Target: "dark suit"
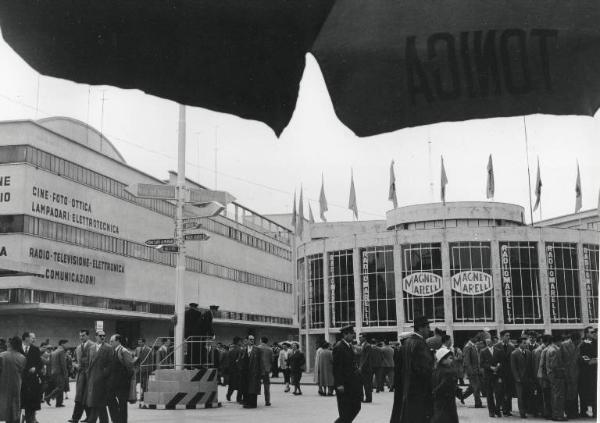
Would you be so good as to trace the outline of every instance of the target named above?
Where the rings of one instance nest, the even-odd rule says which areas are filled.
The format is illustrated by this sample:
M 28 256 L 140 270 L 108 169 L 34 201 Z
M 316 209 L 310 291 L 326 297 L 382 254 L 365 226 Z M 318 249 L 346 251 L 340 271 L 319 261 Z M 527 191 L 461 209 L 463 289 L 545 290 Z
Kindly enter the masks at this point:
M 43 364 L 39 348 L 31 345 L 26 354 L 22 347 L 20 352 L 25 356 L 26 360 L 21 386 L 21 408 L 25 410 L 25 419 L 26 423 L 35 423 L 35 412 L 41 409 L 41 397 L 42 393 L 40 376 Z M 33 368 L 35 369 L 33 372 L 29 371 Z
M 464 368 L 467 374 L 469 381 L 469 386 L 464 394 L 465 398 L 473 393 L 476 407 L 482 407 L 481 398 L 481 371 L 478 347 L 470 341 L 465 345 L 463 352 L 463 357 Z
M 258 347 L 261 349 L 264 372 L 262 377 L 262 381 L 265 400 L 265 404 L 270 404 L 270 374 L 272 366 L 273 360 L 273 352 L 272 348 L 265 344 L 261 343 Z
M 511 355 L 514 350 L 514 346 L 510 343 L 506 344 L 499 342 L 494 347 L 493 361 L 494 365 L 501 365 L 498 369 L 498 381 L 502 391 L 502 412 L 506 415 L 510 414 L 512 410 L 512 396 L 514 387 L 510 360 Z
M 342 340 L 337 342 L 333 349 L 333 371 L 339 417 L 335 423 L 349 423 L 353 421 L 361 408 L 362 383 L 353 348 Z M 338 391 L 338 387 L 343 387 L 343 392 Z
M 363 342 L 361 349 L 359 366 L 359 370 L 361 375 L 364 392 L 363 397 L 364 402 L 372 402 L 372 395 L 373 371 L 374 373 L 373 364 L 374 360 L 373 357 L 376 352 L 373 348 L 368 342 Z
M 240 361 L 242 354 L 242 350 L 239 346 L 235 345 L 227 352 L 227 360 L 228 366 L 227 370 L 229 378 L 229 382 L 226 397 L 229 402 L 231 400 L 231 396 L 233 392 L 237 390 L 237 394 L 236 401 L 240 404 L 243 400 L 243 395 L 241 387 Z
M 201 343 L 199 342 L 200 330 L 200 321 L 202 314 L 202 312 L 196 308 L 187 308 L 184 314 L 184 338 L 195 337 L 188 345 L 185 358 L 186 364 L 190 367 L 196 367 L 200 365 L 200 359 Z
M 47 399 L 52 398 L 56 398 L 56 407 L 62 406 L 64 397 L 65 386 L 69 382 L 67 366 L 66 354 L 63 348 L 60 347 L 51 353 L 49 365 L 50 369 L 50 379 L 52 391 L 48 394 Z
M 247 408 L 256 408 L 257 404 L 257 396 L 260 392 L 261 378 L 264 372 L 261 350 L 258 346 L 253 346 L 250 353 L 248 353 L 248 348 L 246 347 L 242 349 L 242 354 L 240 362 L 241 386 L 244 398 L 244 406 Z
M 77 363 L 76 392 L 74 401 L 75 403 L 72 416 L 72 420 L 77 423 L 81 418 L 85 409 L 87 415 L 89 415 L 85 401 L 87 378 L 87 370 L 89 366 L 90 354 L 90 348 L 93 348 L 93 342 L 89 340 L 84 343 L 78 345 L 75 351 L 75 358 Z
M 121 346 L 118 346 L 113 352 L 110 367 L 110 373 L 108 379 L 108 405 L 111 419 L 113 423 L 127 423 L 127 404 L 131 380 L 133 373 L 133 359 L 130 352 Z
M 491 369 L 491 366 L 495 366 L 493 359 L 493 354 L 488 347 L 486 347 L 480 351 L 480 365 L 483 370 L 483 381 L 486 392 L 487 407 L 490 414 L 501 415 L 500 408 L 502 401 L 502 392 L 500 383 L 498 383 L 498 377 L 497 372 Z
M 532 368 L 533 370 L 532 358 L 532 354 L 530 350 L 517 348 L 511 354 L 511 369 L 515 385 L 518 401 L 519 412 L 521 416 L 525 416 L 530 406 L 532 385 L 533 381 Z
M 90 412 L 88 419 L 88 423 L 95 423 L 99 419 L 101 423 L 108 423 L 107 409 L 108 401 L 108 382 L 113 355 L 113 349 L 106 343 L 92 345 L 90 352 L 90 363 L 88 368 L 86 398 L 86 404 L 89 408 Z

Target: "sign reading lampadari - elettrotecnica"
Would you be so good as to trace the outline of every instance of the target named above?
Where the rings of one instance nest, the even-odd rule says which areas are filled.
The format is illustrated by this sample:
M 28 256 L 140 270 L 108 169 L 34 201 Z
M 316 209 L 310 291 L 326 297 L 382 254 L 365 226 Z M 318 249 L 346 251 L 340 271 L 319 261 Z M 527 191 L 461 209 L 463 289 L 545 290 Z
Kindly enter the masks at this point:
M 455 291 L 465 295 L 478 295 L 490 291 L 493 287 L 491 275 L 480 271 L 464 271 L 454 275 L 450 278 L 451 288 Z M 439 275 L 429 272 L 416 272 L 404 277 L 402 283 L 403 290 L 407 293 L 417 296 L 431 296 L 443 290 L 443 278 Z

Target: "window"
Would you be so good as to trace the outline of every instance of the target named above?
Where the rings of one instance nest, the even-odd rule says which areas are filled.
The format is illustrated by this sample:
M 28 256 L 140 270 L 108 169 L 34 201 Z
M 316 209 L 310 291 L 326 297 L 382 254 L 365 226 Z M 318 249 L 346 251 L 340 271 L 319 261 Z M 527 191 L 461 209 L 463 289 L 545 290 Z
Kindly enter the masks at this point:
M 546 245 L 546 255 L 548 274 L 550 305 L 550 315 L 552 323 L 577 323 L 581 322 L 581 306 L 577 257 L 577 245 L 568 243 L 548 242 Z
M 24 215 L 0 215 L 0 233 L 16 233 L 23 232 L 24 228 Z
M 441 243 L 425 243 L 423 244 L 410 244 L 402 247 L 403 259 L 402 284 L 406 322 L 413 322 L 414 318 L 422 315 L 427 316 L 431 322 L 444 322 L 444 301 L 442 289 Z
M 297 279 L 296 283 L 297 289 L 297 302 L 299 321 L 302 329 L 306 329 L 306 316 L 305 312 L 306 308 L 306 301 L 305 294 L 306 278 L 304 264 L 304 258 L 297 260 Z
M 345 250 L 341 251 L 331 252 L 328 255 L 329 276 L 328 286 L 330 293 L 330 305 L 331 327 L 341 327 L 355 323 L 354 275 L 353 268 L 353 254 L 352 250 Z
M 315 254 L 307 257 L 308 263 L 308 276 L 307 280 L 308 284 L 308 295 L 309 319 L 309 328 L 324 328 L 324 302 L 323 279 L 323 258 L 322 254 Z
M 484 242 L 460 242 L 450 244 L 450 282 L 452 291 L 453 317 L 454 322 L 494 322 L 494 300 L 491 264 L 491 256 L 490 243 Z
M 543 323 L 542 315 L 538 256 L 536 242 L 500 242 L 500 249 L 504 319 L 506 324 L 534 324 Z
M 361 250 L 361 272 L 362 294 L 363 307 L 368 300 L 368 317 L 363 309 L 363 326 L 392 326 L 396 325 L 395 281 L 394 274 L 393 246 L 386 246 L 384 247 L 373 247 Z
M 599 245 L 589 244 L 583 244 L 584 272 L 584 280 L 587 297 L 587 308 L 590 323 L 598 323 L 598 295 L 599 273 Z

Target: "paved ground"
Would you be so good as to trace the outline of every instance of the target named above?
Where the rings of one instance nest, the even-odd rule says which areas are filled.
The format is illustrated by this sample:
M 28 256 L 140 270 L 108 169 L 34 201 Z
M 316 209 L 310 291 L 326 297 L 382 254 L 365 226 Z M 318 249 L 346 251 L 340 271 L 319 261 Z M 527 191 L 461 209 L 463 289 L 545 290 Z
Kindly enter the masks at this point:
M 129 414 L 129 423 L 148 423 L 171 422 L 183 423 L 200 421 L 204 423 L 235 422 L 243 421 L 248 423 L 261 422 L 294 423 L 309 423 L 332 422 L 337 418 L 336 397 L 322 397 L 317 394 L 317 387 L 313 385 L 303 386 L 303 396 L 296 396 L 283 392 L 283 386 L 275 384 L 272 388 L 272 407 L 264 407 L 264 398 L 260 395 L 258 400 L 259 408 L 255 409 L 243 409 L 240 405 L 225 401 L 225 391 L 224 387 L 219 387 L 219 399 L 224 406 L 217 409 L 185 410 L 153 410 L 141 409 L 136 405 L 130 405 Z M 393 393 L 386 393 L 373 394 L 373 404 L 364 404 L 355 422 L 360 423 L 389 422 L 393 400 Z M 476 423 L 485 422 L 505 423 L 523 421 L 518 417 L 509 417 L 501 419 L 488 419 L 487 409 L 475 409 L 470 397 L 465 405 L 458 404 L 459 421 Z M 66 407 L 58 409 L 44 404 L 38 418 L 39 423 L 66 423 L 71 415 L 73 403 L 72 398 L 65 401 Z M 546 421 L 542 419 L 528 418 L 527 421 Z M 593 422 L 592 418 L 579 420 Z M 517 407 L 515 399 L 514 410 Z

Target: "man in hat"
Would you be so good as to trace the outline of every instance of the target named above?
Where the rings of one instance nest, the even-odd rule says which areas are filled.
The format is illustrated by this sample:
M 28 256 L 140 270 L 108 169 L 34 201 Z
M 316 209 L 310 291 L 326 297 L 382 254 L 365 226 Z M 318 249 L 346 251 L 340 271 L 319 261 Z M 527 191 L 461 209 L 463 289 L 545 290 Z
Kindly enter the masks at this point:
M 512 375 L 515 383 L 515 387 L 518 400 L 519 413 L 522 418 L 526 418 L 526 412 L 531 409 L 531 391 L 533 379 L 533 373 L 532 354 L 528 347 L 528 337 L 523 335 L 519 339 L 519 343 L 518 348 L 511 353 L 510 359 Z
M 500 332 L 501 340 L 495 345 L 492 363 L 497 369 L 498 382 L 501 394 L 502 402 L 501 406 L 504 416 L 511 416 L 512 406 L 513 379 L 511 369 L 511 364 L 510 360 L 514 347 L 510 342 L 510 333 L 507 329 Z
M 360 410 L 361 406 L 362 387 L 361 376 L 355 359 L 355 355 L 351 344 L 354 339 L 355 334 L 353 326 L 346 326 L 340 329 L 342 339 L 336 343 L 333 349 L 333 371 L 339 417 L 335 423 L 348 423 L 352 422 Z
M 399 359 L 395 366 L 401 366 L 400 370 L 396 369 L 395 373 L 401 380 L 397 382 L 396 389 L 391 419 L 391 423 L 425 423 L 429 421 L 432 411 L 432 391 L 431 382 L 433 366 L 433 358 L 426 341 L 430 333 L 428 317 L 422 316 L 414 319 L 414 332 L 405 341 L 400 350 Z

